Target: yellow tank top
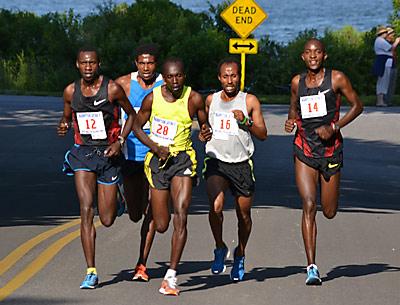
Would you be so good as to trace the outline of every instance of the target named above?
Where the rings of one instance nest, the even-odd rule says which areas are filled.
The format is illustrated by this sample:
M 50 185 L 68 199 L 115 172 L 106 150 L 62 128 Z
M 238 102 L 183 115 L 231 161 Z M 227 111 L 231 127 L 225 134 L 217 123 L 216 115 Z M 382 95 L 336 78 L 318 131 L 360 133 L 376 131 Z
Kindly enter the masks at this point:
M 189 86 L 184 86 L 181 97 L 174 102 L 167 102 L 162 95 L 161 90 L 161 86 L 160 86 L 153 89 L 153 98 L 152 109 L 150 119 L 151 132 L 150 133 L 150 138 L 161 146 L 168 146 L 171 153 L 188 150 L 192 148 L 191 134 L 192 120 L 189 113 L 188 106 L 188 102 L 191 90 Z

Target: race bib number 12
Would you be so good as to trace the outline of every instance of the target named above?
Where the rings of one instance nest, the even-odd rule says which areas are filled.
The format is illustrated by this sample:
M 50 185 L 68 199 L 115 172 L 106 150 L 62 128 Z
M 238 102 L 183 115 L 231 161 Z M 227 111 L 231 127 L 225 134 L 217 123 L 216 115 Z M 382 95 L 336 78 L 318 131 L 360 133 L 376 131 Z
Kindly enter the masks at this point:
M 101 139 L 106 139 L 107 135 L 104 124 L 103 113 L 100 111 L 96 112 L 78 112 L 76 116 L 77 116 L 79 131 L 81 135 L 91 135 L 92 140 Z

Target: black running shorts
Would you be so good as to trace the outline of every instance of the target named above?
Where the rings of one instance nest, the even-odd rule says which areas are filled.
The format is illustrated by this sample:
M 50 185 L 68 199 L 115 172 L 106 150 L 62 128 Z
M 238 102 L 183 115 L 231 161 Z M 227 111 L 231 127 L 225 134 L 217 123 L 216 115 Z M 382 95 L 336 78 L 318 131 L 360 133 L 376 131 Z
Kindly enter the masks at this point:
M 223 177 L 229 181 L 231 191 L 234 196 L 241 196 L 250 197 L 254 193 L 255 189 L 255 180 L 253 168 L 253 164 L 252 159 L 245 161 L 237 163 L 229 163 L 221 161 L 215 158 L 211 158 L 207 156 L 204 160 L 203 176 L 206 180 L 211 176 L 215 175 Z
M 305 156 L 302 150 L 296 145 L 294 145 L 294 154 L 300 161 L 313 168 L 319 171 L 323 176 L 326 181 L 329 181 L 330 177 L 336 174 L 343 166 L 343 154 L 341 150 L 336 154 L 331 157 L 313 158 Z
M 194 149 L 190 149 L 188 150 L 179 152 L 175 155 L 170 155 L 165 161 L 161 160 L 155 155 L 150 151 L 146 154 L 144 166 L 145 173 L 149 183 L 151 187 L 157 189 L 161 190 L 170 188 L 172 178 L 176 176 L 196 178 L 196 165 L 197 167 L 196 155 Z
M 109 146 L 97 146 L 79 145 L 75 144 L 65 155 L 65 159 L 63 165 L 63 172 L 69 175 L 74 175 L 74 172 L 79 171 L 88 171 L 96 173 L 97 177 L 97 182 L 100 184 L 115 184 L 119 182 L 121 174 L 121 166 L 123 159 L 122 155 L 117 157 L 109 158 L 104 156 L 104 150 Z

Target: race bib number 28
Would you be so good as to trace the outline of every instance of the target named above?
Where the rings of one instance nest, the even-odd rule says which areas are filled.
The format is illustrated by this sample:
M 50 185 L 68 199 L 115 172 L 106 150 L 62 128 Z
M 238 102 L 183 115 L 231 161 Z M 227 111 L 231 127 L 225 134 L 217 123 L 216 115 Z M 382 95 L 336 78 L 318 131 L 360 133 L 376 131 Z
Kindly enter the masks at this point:
M 300 97 L 301 115 L 303 119 L 310 118 L 321 117 L 326 115 L 327 113 L 326 103 L 325 96 L 324 94 L 317 94 L 319 95 L 305 96 Z
M 78 112 L 77 117 L 78 125 L 80 134 L 85 135 L 91 135 L 92 140 L 99 139 L 106 139 L 107 135 L 104 124 L 103 113 L 100 111 L 96 112 Z
M 164 119 L 157 117 L 153 117 L 151 128 L 151 139 L 157 143 L 164 146 L 167 146 L 174 143 L 174 139 L 176 135 L 177 131 L 178 124 L 176 121 Z

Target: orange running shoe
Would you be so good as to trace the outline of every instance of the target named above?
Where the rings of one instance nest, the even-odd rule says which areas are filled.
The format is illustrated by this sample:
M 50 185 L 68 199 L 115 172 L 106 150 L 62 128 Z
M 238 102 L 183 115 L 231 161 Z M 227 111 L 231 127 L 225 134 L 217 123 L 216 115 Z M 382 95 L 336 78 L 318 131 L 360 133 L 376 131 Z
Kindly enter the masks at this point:
M 141 281 L 148 282 L 149 280 L 149 275 L 148 277 L 146 266 L 142 264 L 138 264 L 135 268 L 135 273 L 132 279 L 132 280 L 137 281 Z
M 169 277 L 165 279 L 164 279 L 159 290 L 160 293 L 165 295 L 178 296 L 180 292 L 178 288 L 177 290 L 177 278 L 175 277 Z

